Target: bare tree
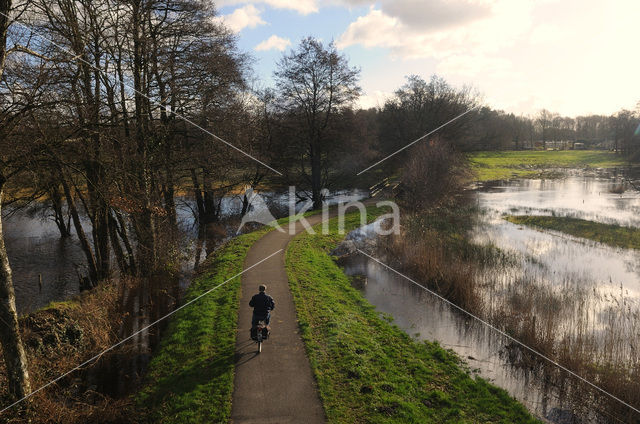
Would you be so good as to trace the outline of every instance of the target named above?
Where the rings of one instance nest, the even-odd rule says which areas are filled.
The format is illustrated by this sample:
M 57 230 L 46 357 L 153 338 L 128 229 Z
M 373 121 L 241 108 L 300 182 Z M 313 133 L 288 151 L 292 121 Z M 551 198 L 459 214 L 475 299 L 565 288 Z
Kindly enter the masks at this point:
M 2 208 L 4 188 L 7 178 L 4 160 L 0 156 L 0 341 L 2 345 L 4 359 L 7 369 L 10 394 L 18 398 L 22 398 L 31 392 L 26 355 L 22 343 L 19 330 L 12 277 L 12 272 L 8 258 L 2 228 Z M 7 40 L 10 23 L 9 17 L 12 7 L 12 0 L 0 0 L 0 80 L 2 80 L 7 56 Z
M 328 131 L 340 109 L 351 105 L 360 95 L 361 90 L 357 83 L 359 78 L 359 69 L 350 67 L 346 57 L 338 54 L 335 44 L 331 43 L 325 48 L 321 42 L 310 37 L 302 40 L 297 49 L 286 55 L 279 61 L 275 76 L 277 88 L 282 104 L 283 110 L 292 116 L 298 118 L 300 134 L 293 137 L 293 143 L 301 147 L 299 161 L 303 175 L 309 177 L 314 209 L 322 206 L 322 190 L 327 184 L 331 141 L 328 136 Z M 310 176 L 307 172 L 307 161 L 303 158 L 309 158 Z
M 407 78 L 406 83 L 395 92 L 394 96 L 386 101 L 380 115 L 380 150 L 387 154 L 393 152 L 466 111 L 478 105 L 479 98 L 470 87 L 457 88 L 452 86 L 442 78 L 434 75 L 427 81 L 417 75 L 412 75 Z M 470 113 L 450 123 L 438 131 L 438 135 L 459 146 L 465 145 L 471 126 L 487 119 L 482 119 L 482 112 L 475 114 Z M 396 161 L 404 163 L 404 156 L 398 155 Z M 485 115 L 490 114 L 491 110 L 485 107 Z
M 539 113 L 537 119 L 536 117 L 536 122 L 539 127 L 542 140 L 542 144 L 543 150 L 546 150 L 546 143 L 549 137 L 549 130 L 551 126 L 554 117 L 552 113 L 545 109 L 542 109 Z
M 413 150 L 411 157 L 402 171 L 401 182 L 397 189 L 397 195 L 404 207 L 413 211 L 437 207 L 451 201 L 461 192 L 470 175 L 466 157 L 455 150 L 453 146 L 440 138 L 435 138 L 426 143 L 422 143 Z

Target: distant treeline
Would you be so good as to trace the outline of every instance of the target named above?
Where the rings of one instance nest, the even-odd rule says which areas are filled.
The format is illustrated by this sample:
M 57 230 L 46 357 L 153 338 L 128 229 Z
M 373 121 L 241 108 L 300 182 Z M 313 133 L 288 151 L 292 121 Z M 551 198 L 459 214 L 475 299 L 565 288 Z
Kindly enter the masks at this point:
M 482 105 L 462 118 L 455 124 L 450 124 L 436 133 L 456 144 L 463 151 L 563 148 L 582 148 L 608 149 L 627 154 L 636 154 L 640 149 L 640 111 L 622 110 L 610 116 L 602 115 L 579 116 L 574 118 L 562 116 L 544 109 L 531 116 L 516 115 Z M 395 147 L 392 140 L 404 138 L 407 143 L 412 136 L 426 133 L 465 110 L 480 103 L 470 88 L 455 89 L 436 75 L 426 82 L 418 76 L 409 76 L 404 86 L 399 89 L 381 107 L 359 112 L 369 115 L 367 122 L 378 122 L 377 134 L 379 149 L 383 151 Z M 417 131 L 412 134 L 407 134 L 406 127 L 414 127 Z

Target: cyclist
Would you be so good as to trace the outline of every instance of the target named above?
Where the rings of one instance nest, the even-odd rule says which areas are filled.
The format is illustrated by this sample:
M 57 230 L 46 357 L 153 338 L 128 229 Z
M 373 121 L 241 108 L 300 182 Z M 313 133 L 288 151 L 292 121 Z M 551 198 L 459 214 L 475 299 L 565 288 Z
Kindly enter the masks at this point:
M 270 313 L 275 307 L 275 303 L 272 297 L 266 293 L 266 285 L 262 284 L 259 287 L 259 293 L 253 296 L 249 304 L 249 306 L 253 307 L 252 328 L 255 328 L 260 320 L 264 320 L 266 325 L 270 324 Z

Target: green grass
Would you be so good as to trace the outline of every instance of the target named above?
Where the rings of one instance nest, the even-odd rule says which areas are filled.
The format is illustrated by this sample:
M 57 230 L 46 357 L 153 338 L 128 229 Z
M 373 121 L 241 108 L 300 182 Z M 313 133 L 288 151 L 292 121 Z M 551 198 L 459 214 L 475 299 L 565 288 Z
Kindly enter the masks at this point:
M 629 165 L 621 156 L 609 151 L 503 151 L 499 152 L 479 152 L 468 155 L 477 180 L 482 181 L 516 178 L 526 178 L 540 175 L 545 169 L 564 168 L 608 168 Z
M 413 340 L 400 329 L 381 317 L 372 305 L 350 284 L 350 280 L 327 253 L 345 236 L 337 235 L 337 221 L 332 219 L 329 235 L 302 233 L 290 243 L 286 257 L 286 265 L 302 335 L 318 384 L 320 393 L 329 422 L 336 423 L 530 423 L 537 422 L 524 407 L 502 390 L 481 379 L 470 376 L 465 365 L 453 352 L 445 350 L 436 343 L 423 343 Z M 358 227 L 358 215 L 349 215 L 346 222 L 348 229 Z M 371 220 L 380 210 L 369 209 Z
M 49 302 L 46 306 L 39 310 L 58 309 L 62 310 L 67 309 L 76 309 L 81 306 L 77 298 L 73 298 L 68 300 L 58 301 L 53 301 Z
M 613 224 L 606 224 L 592 221 L 569 217 L 545 216 L 508 216 L 504 218 L 513 224 L 524 225 L 545 229 L 553 230 L 561 232 L 577 237 L 585 238 L 616 247 L 635 249 L 640 249 L 640 229 L 621 226 Z
M 224 423 L 229 422 L 233 387 L 235 342 L 241 281 L 240 276 L 181 310 L 173 316 L 151 361 L 142 388 L 134 396 L 143 423 Z M 184 304 L 241 272 L 247 252 L 254 243 L 273 228 L 265 227 L 257 231 L 234 238 L 214 253 L 200 268 L 201 272 L 191 284 L 182 302 Z M 291 220 L 287 217 L 277 221 L 282 227 Z M 319 211 L 308 211 L 304 216 L 312 215 Z M 293 220 L 300 219 L 296 215 Z
M 143 422 L 164 423 L 225 423 L 230 418 L 234 371 L 234 357 L 238 306 L 240 291 L 240 278 L 238 277 L 176 313 L 169 324 L 158 350 L 151 361 L 144 385 L 135 398 L 138 407 L 143 413 Z M 195 278 L 185 296 L 185 303 L 242 271 L 246 254 L 251 245 L 271 229 L 267 228 L 238 237 L 230 241 L 202 266 L 203 272 Z

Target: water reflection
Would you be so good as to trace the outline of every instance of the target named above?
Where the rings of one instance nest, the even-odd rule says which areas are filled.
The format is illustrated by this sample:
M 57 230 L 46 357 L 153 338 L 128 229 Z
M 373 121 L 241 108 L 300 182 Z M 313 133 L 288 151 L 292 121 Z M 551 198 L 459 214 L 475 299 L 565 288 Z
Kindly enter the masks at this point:
M 478 321 L 455 310 L 439 299 L 375 262 L 361 255 L 348 257 L 344 263 L 345 274 L 366 276 L 366 282 L 360 284 L 363 294 L 380 312 L 392 315 L 395 323 L 408 334 L 420 340 L 438 341 L 442 346 L 453 350 L 468 363 L 471 370 L 504 389 L 521 402 L 534 414 L 545 421 L 555 423 L 606 422 L 590 410 L 580 411 L 580 419 L 576 414 L 576 407 L 572 400 L 561 391 L 553 379 L 542 377 L 545 371 L 538 367 L 533 367 L 528 363 L 524 366 L 517 366 L 519 351 L 510 350 L 511 341 Z
M 12 267 L 17 309 L 21 313 L 37 309 L 46 305 L 52 300 L 61 300 L 69 298 L 78 292 L 78 283 L 77 268 L 82 266 L 86 259 L 76 239 L 72 237 L 61 239 L 55 223 L 40 214 L 31 214 L 26 211 L 20 211 L 11 215 L 3 222 L 5 240 L 9 258 Z M 39 283 L 42 278 L 42 290 Z
M 545 180 L 520 180 L 496 182 L 480 188 L 477 193 L 478 203 L 482 208 L 498 214 L 526 214 L 570 216 L 597 221 L 636 227 L 640 226 L 640 193 L 630 188 L 621 193 L 614 193 L 622 180 L 617 176 L 588 176 L 571 176 L 563 179 Z
M 506 251 L 517 254 L 518 261 L 513 266 L 489 270 L 478 277 L 493 288 L 493 307 L 500 307 L 504 302 L 504 292 L 511 289 L 510 284 L 516 282 L 544 285 L 559 298 L 567 298 L 563 305 L 567 308 L 585 301 L 589 308 L 574 309 L 567 317 L 566 326 L 570 328 L 577 321 L 585 322 L 588 314 L 592 314 L 587 330 L 594 331 L 607 329 L 609 322 L 599 318 L 616 303 L 625 302 L 632 308 L 637 308 L 640 303 L 640 252 L 636 250 L 609 247 L 605 245 L 553 231 L 541 231 L 513 224 L 503 219 L 504 214 L 543 214 L 568 215 L 588 219 L 636 226 L 640 225 L 640 215 L 632 216 L 640 211 L 640 193 L 631 190 L 621 194 L 608 193 L 617 180 L 594 177 L 572 177 L 564 180 L 545 182 L 536 180 L 505 183 L 499 188 L 493 187 L 491 191 L 478 193 L 478 204 L 483 212 L 482 218 L 472 234 L 474 241 L 480 244 L 492 244 Z
M 483 300 L 482 314 L 519 337 L 523 336 L 562 357 L 583 373 L 587 369 L 592 380 L 619 387 L 624 399 L 638 399 L 636 391 L 628 381 L 639 359 L 636 347 L 640 342 L 640 251 L 616 248 L 550 231 L 540 231 L 512 224 L 502 218 L 507 214 L 563 215 L 640 227 L 640 193 L 630 190 L 619 193 L 620 175 L 574 175 L 561 180 L 529 180 L 495 183 L 476 191 L 476 200 L 482 215 L 470 236 L 477 244 L 493 244 L 508 254 L 501 266 L 479 266 L 474 278 Z M 597 397 L 575 378 L 545 361 L 535 360 L 511 341 L 447 305 L 420 288 L 361 256 L 350 258 L 345 265 L 347 274 L 367 276 L 358 283 L 365 297 L 381 311 L 392 315 L 400 328 L 419 339 L 436 340 L 455 351 L 483 376 L 509 392 L 542 419 L 556 423 L 591 422 L 637 422 L 639 417 L 628 408 L 599 393 Z
M 168 324 L 166 319 L 149 328 L 148 326 L 174 309 L 183 291 L 177 278 L 164 278 L 159 276 L 151 279 L 138 280 L 135 284 L 124 284 L 121 289 L 119 303 L 124 311 L 129 311 L 124 316 L 118 332 L 118 339 L 122 340 L 137 332 L 139 332 L 121 348 L 110 354 L 103 359 L 96 365 L 84 371 L 82 380 L 87 388 L 94 387 L 97 392 L 116 398 L 123 396 L 129 393 L 139 385 L 139 376 L 144 374 L 151 358 L 151 354 L 159 343 L 161 335 Z

